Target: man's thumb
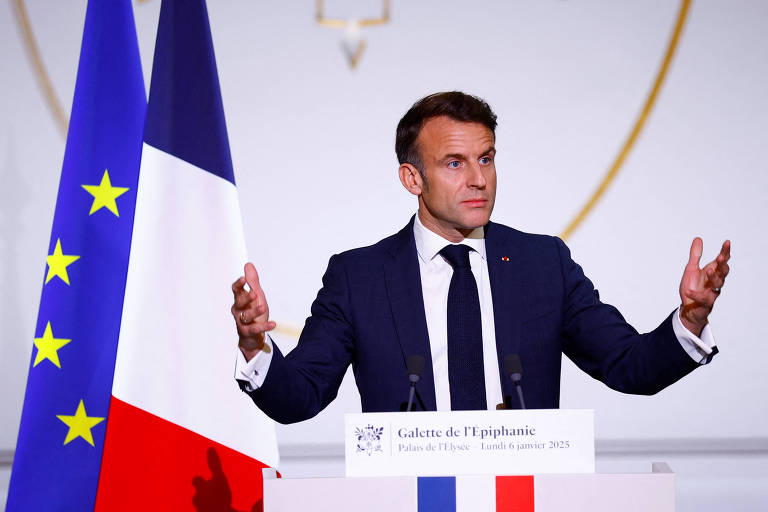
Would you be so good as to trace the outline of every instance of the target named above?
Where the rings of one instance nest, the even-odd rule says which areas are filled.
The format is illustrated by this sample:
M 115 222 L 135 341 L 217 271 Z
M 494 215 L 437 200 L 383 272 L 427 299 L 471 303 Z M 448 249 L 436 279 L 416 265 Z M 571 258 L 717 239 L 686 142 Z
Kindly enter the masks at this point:
M 690 250 L 688 265 L 694 265 L 699 266 L 703 250 L 703 243 L 700 237 L 696 237 L 693 241 Z M 254 270 L 255 273 L 255 267 Z
M 258 273 L 254 265 L 250 261 L 244 265 L 245 279 L 251 289 L 252 290 L 259 287 L 259 282 Z

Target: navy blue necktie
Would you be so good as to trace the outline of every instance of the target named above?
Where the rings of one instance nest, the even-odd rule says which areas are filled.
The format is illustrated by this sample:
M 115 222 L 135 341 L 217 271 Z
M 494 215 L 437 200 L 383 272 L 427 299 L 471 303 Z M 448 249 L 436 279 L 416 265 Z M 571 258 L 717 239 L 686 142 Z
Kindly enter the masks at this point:
M 449 381 L 452 410 L 487 410 L 484 374 L 482 336 L 481 313 L 477 284 L 471 270 L 469 258 L 470 247 L 464 245 L 448 245 L 439 252 L 454 269 L 449 288 L 447 311 L 447 338 Z

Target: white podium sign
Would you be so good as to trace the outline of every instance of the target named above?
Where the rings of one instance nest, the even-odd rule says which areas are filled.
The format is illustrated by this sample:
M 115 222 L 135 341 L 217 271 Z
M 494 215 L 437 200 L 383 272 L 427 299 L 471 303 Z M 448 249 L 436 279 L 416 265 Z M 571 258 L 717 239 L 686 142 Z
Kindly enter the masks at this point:
M 502 475 L 556 473 L 593 473 L 595 468 L 594 459 L 594 410 L 499 410 L 495 411 L 472 411 L 389 413 L 362 413 L 345 415 L 345 448 L 346 476 L 442 476 L 476 474 Z

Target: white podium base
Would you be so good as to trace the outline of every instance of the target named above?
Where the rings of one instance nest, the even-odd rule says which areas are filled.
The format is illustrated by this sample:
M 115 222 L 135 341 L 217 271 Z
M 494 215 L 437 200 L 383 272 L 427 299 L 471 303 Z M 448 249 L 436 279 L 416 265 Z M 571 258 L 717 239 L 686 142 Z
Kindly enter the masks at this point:
M 264 479 L 264 512 L 313 511 L 419 512 L 424 510 L 467 511 L 477 512 L 513 510 L 507 507 L 512 498 L 497 493 L 496 476 L 468 476 L 463 477 L 438 477 L 448 491 L 437 496 L 441 504 L 436 508 L 428 502 L 434 497 L 424 490 L 427 484 L 435 479 L 416 477 L 375 477 L 299 479 Z M 528 480 L 531 485 L 528 496 L 521 499 L 529 505 L 513 509 L 522 512 L 556 512 L 563 511 L 616 512 L 673 512 L 675 508 L 675 475 L 665 463 L 653 463 L 653 473 L 641 474 L 547 474 L 535 475 Z

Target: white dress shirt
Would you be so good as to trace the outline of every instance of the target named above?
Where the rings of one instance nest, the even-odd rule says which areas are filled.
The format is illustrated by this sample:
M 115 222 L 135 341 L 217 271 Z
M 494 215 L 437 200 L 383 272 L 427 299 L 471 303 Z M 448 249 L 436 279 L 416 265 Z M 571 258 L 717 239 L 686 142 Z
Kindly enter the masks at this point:
M 451 266 L 439 252 L 450 242 L 426 228 L 416 214 L 414 225 L 414 234 L 419 263 L 426 321 L 428 330 L 433 369 L 437 410 L 451 410 L 451 404 L 448 371 L 447 324 L 447 308 L 448 294 L 453 271 Z M 503 401 L 496 346 L 493 307 L 484 238 L 484 229 L 479 227 L 460 243 L 473 249 L 469 252 L 470 266 L 476 282 L 481 311 L 483 362 L 485 377 L 486 401 L 488 408 L 492 410 Z
M 425 227 L 416 214 L 414 224 L 414 237 L 418 255 L 425 312 L 432 360 L 437 410 L 450 410 L 450 392 L 448 374 L 447 334 L 447 305 L 448 293 L 453 271 L 451 266 L 438 252 L 450 242 Z M 492 410 L 503 401 L 495 338 L 495 330 L 492 297 L 487 263 L 483 228 L 477 228 L 461 242 L 472 249 L 469 254 L 471 268 L 477 284 L 480 304 L 483 345 L 483 356 L 487 407 Z M 679 317 L 679 307 L 672 320 L 673 330 L 682 347 L 692 359 L 701 364 L 705 363 L 715 345 L 710 326 L 705 326 L 699 338 L 686 329 Z M 257 389 L 262 385 L 268 371 L 273 351 L 261 351 L 248 362 L 238 348 L 235 375 L 235 379 L 245 382 L 246 390 Z M 271 349 L 273 340 L 267 335 L 264 340 Z

